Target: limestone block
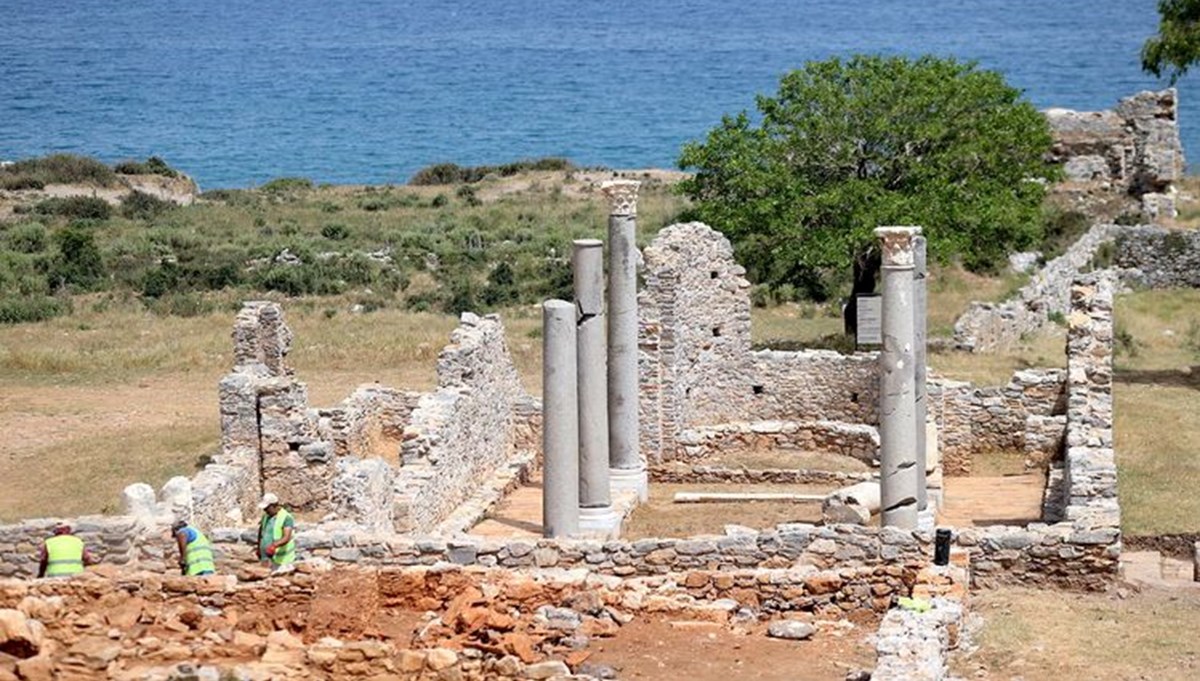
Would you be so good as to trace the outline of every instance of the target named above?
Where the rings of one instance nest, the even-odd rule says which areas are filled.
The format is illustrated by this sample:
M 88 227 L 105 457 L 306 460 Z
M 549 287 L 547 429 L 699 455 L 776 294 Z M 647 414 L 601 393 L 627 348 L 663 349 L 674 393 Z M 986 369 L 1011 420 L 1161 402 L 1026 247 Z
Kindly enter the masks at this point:
M 187 520 L 191 519 L 193 510 L 193 491 L 191 479 L 181 476 L 175 476 L 166 482 L 161 489 L 160 494 L 163 509 L 177 518 Z
M 148 484 L 139 482 L 127 486 L 122 493 L 122 504 L 123 514 L 141 517 L 153 516 L 158 513 L 157 501 L 154 489 Z

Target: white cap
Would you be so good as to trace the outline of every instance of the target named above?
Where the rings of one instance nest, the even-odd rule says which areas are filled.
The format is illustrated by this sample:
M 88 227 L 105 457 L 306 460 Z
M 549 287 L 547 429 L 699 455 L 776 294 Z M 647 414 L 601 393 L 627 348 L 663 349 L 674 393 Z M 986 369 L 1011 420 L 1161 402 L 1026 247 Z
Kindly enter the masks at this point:
M 275 493 L 265 493 L 258 506 L 260 509 L 264 509 L 273 504 L 279 504 L 279 499 Z

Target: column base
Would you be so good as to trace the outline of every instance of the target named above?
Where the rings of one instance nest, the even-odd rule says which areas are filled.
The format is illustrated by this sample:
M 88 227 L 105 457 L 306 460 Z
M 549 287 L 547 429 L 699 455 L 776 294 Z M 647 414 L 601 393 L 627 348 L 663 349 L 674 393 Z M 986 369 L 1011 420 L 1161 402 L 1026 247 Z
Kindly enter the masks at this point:
M 614 539 L 618 538 L 623 518 L 617 513 L 612 505 L 602 507 L 584 508 L 579 508 L 579 534 L 592 538 Z
M 648 472 L 643 466 L 633 469 L 609 468 L 610 488 L 613 492 L 624 491 L 636 491 L 640 503 L 648 500 Z

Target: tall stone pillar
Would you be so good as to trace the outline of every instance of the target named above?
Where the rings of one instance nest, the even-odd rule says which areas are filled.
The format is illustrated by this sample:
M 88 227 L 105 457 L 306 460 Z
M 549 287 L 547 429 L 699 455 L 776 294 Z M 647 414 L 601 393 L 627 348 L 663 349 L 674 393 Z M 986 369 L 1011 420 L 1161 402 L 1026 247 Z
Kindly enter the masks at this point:
M 608 395 L 610 478 L 612 490 L 635 490 L 643 501 L 648 495 L 647 471 L 639 450 L 638 312 L 637 305 L 637 289 L 636 206 L 639 181 L 613 180 L 602 184 L 601 189 L 610 202 L 609 232 L 608 341 Z
M 927 393 L 926 385 L 927 377 L 926 337 L 927 331 L 927 245 L 925 236 L 916 235 L 912 240 L 914 257 L 913 283 L 914 317 L 913 323 L 914 343 L 913 361 L 915 381 L 914 386 L 917 468 L 917 494 L 919 510 L 925 510 L 928 504 L 926 475 L 927 475 Z
M 883 525 L 912 530 L 917 527 L 918 514 L 916 417 L 915 408 L 913 278 L 914 264 L 913 237 L 920 233 L 918 227 L 880 227 L 874 231 L 882 246 L 882 324 L 883 344 L 880 356 L 881 511 Z
M 543 304 L 543 531 L 546 537 L 563 537 L 578 533 L 579 528 L 579 458 L 576 325 L 575 306 L 565 301 L 551 299 Z
M 606 534 L 615 534 L 619 527 L 619 519 L 612 508 L 609 477 L 607 350 L 604 308 L 604 283 L 603 242 L 598 239 L 574 240 L 572 259 L 577 328 L 577 361 L 579 444 L 579 487 L 580 529 L 586 532 L 602 531 Z

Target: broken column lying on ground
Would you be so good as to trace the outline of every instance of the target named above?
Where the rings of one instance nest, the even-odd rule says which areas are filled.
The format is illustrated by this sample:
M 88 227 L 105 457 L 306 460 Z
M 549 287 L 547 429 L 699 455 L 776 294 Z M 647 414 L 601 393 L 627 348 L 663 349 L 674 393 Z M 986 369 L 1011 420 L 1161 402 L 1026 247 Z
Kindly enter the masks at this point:
M 648 494 L 647 471 L 639 450 L 639 426 L 638 323 L 637 289 L 636 206 L 639 182 L 630 180 L 614 180 L 603 183 L 601 189 L 610 202 L 609 231 L 608 342 L 608 395 L 610 482 L 613 490 L 634 490 L 644 502 Z
M 577 328 L 577 372 L 579 447 L 579 512 L 581 529 L 615 532 L 620 521 L 612 506 L 609 473 L 608 392 L 604 303 L 603 241 L 587 239 L 573 241 L 573 267 Z
M 543 534 L 548 537 L 564 537 L 578 533 L 579 527 L 579 440 L 576 331 L 575 306 L 563 300 L 550 300 L 543 304 L 543 506 Z
M 914 357 L 913 271 L 914 267 L 913 237 L 919 233 L 918 227 L 880 227 L 874 231 L 881 241 L 882 255 L 882 316 L 883 344 L 880 356 L 880 438 L 882 525 L 915 530 L 918 521 L 917 448 L 913 361 Z
M 926 366 L 927 296 L 926 284 L 927 266 L 927 244 L 924 236 L 917 235 L 913 239 L 914 262 L 913 279 L 913 322 L 914 344 L 913 348 L 915 426 L 916 430 L 917 486 L 918 510 L 925 510 L 928 504 L 926 479 L 927 471 L 927 442 L 926 431 L 927 423 Z

